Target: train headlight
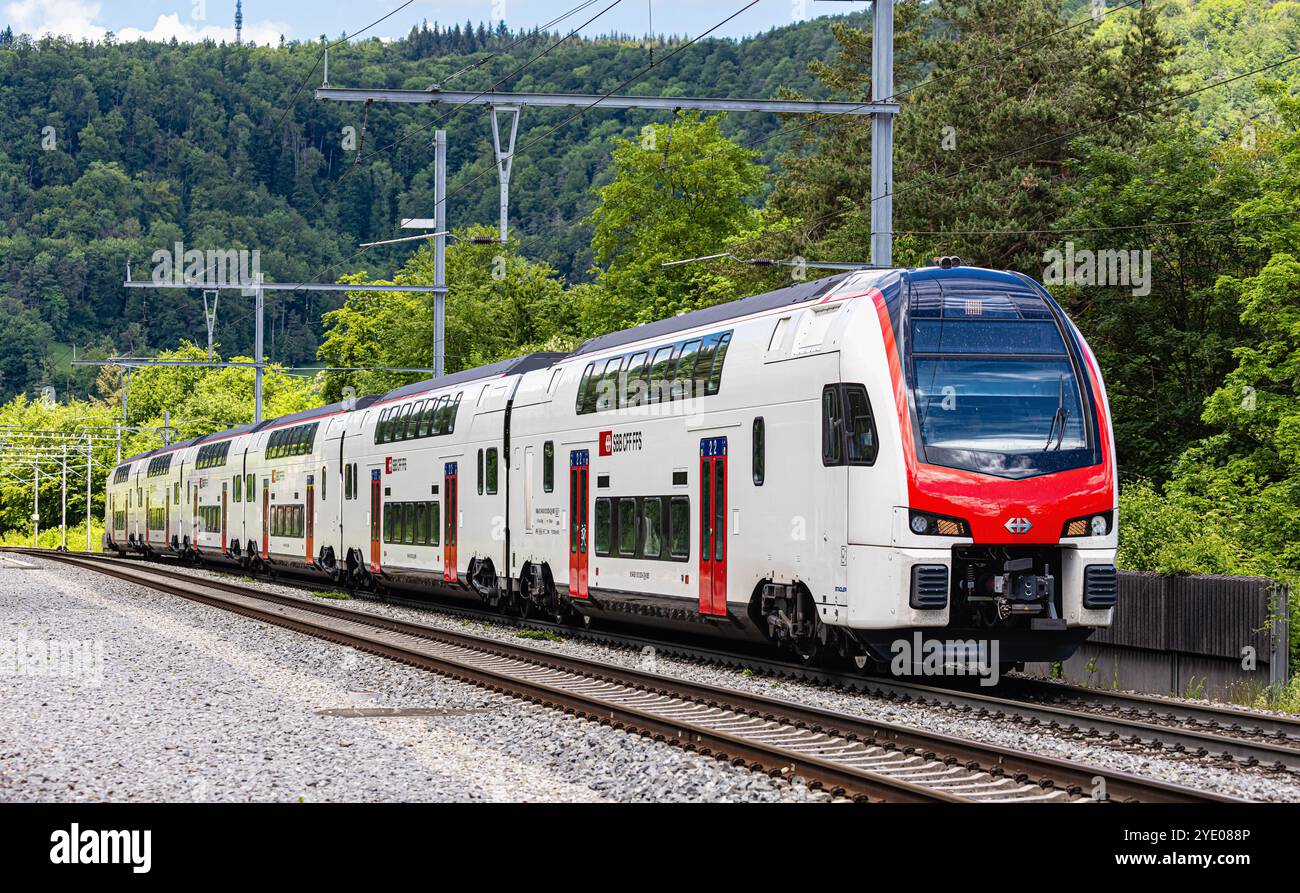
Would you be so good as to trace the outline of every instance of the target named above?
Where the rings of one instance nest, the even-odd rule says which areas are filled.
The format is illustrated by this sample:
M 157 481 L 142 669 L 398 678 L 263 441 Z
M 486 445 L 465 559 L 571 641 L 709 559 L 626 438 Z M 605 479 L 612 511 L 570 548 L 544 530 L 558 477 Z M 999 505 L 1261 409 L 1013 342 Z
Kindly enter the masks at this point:
M 1106 536 L 1111 532 L 1113 523 L 1113 512 L 1103 512 L 1070 520 L 1063 526 L 1062 537 Z
M 909 526 L 913 533 L 918 535 L 939 536 L 966 537 L 970 535 L 969 526 L 965 520 L 957 518 L 910 510 Z

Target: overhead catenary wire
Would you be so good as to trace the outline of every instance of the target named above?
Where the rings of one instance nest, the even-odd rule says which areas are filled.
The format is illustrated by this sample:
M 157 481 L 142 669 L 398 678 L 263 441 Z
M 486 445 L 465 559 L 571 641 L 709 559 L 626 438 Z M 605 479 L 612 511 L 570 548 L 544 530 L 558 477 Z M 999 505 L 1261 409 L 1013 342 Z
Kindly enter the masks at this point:
M 616 86 L 587 105 L 582 107 L 522 146 L 516 149 L 512 154 L 516 155 L 543 140 L 564 126 L 597 106 L 606 99 L 615 95 L 656 67 L 708 36 L 757 4 L 761 0 L 752 1 L 703 32 L 673 48 L 673 50 L 660 59 L 650 63 Z M 488 171 L 483 171 L 447 195 L 447 200 L 462 192 L 487 175 Z
M 1152 110 L 1263 72 L 1300 60 L 1300 53 L 1275 62 L 1266 64 L 1240 74 L 1227 77 L 1149 104 L 1120 112 L 1106 119 L 1082 126 L 977 163 L 963 166 L 959 170 L 939 176 L 925 184 L 909 184 L 892 190 L 888 195 L 897 195 L 920 186 L 950 180 L 974 170 L 980 169 L 1030 150 L 1071 138 L 1130 116 Z M 849 207 L 818 216 L 805 223 L 805 231 L 812 226 L 860 211 L 859 207 Z M 764 236 L 757 236 L 731 246 L 732 252 L 743 246 L 761 241 Z M 955 194 L 955 190 L 946 195 Z
M 1109 15 L 1135 6 L 1144 5 L 1147 0 L 1129 0 L 1129 2 L 1108 9 L 1100 15 L 1093 15 L 1052 32 L 1000 51 L 987 59 L 943 73 L 931 76 L 906 89 L 895 92 L 885 100 L 891 102 L 938 81 L 954 77 L 959 74 L 991 65 L 998 60 L 1070 31 L 1101 20 Z M 798 123 L 777 130 L 741 144 L 741 149 L 751 149 L 779 136 L 800 131 L 829 120 L 847 117 L 853 112 L 871 105 L 872 101 L 866 101 L 850 110 L 824 113 L 809 116 Z M 722 152 L 714 152 L 692 160 L 691 164 L 719 156 Z M 669 170 L 676 165 L 668 165 Z
M 308 82 L 312 78 L 328 50 L 344 43 L 364 33 L 412 4 L 415 0 L 407 0 L 402 4 L 383 16 L 356 32 L 346 35 L 322 48 L 310 70 L 299 85 L 276 124 L 274 130 L 278 131 L 292 110 L 295 103 Z
M 361 163 L 403 145 L 415 136 L 441 126 L 455 114 L 469 105 L 472 100 L 477 99 L 495 90 L 507 81 L 517 76 L 619 4 L 624 0 L 614 0 L 609 5 L 512 71 L 506 74 L 465 102 L 452 104 L 451 108 L 433 121 L 409 131 L 401 137 L 366 154 L 359 145 L 354 163 L 336 179 L 330 182 L 327 192 L 306 209 L 295 209 L 302 217 L 308 217 L 321 209 L 332 193 L 360 168 Z M 489 61 L 506 51 L 495 51 L 482 62 Z M 582 9 L 592 4 L 587 2 L 576 9 Z M 572 14 L 573 10 L 562 18 Z
M 629 78 L 587 105 L 582 107 L 523 146 L 515 150 L 514 155 L 530 147 L 562 127 L 598 105 L 604 100 L 614 95 L 655 67 L 665 62 L 728 23 L 757 4 L 761 0 L 752 1 L 700 34 L 680 44 L 662 58 L 642 68 Z M 448 201 L 487 175 L 487 171 L 483 171 L 446 195 L 444 201 Z M 351 262 L 369 249 L 362 249 L 345 260 L 327 266 L 313 278 L 318 278 L 338 267 Z M 621 1 L 616 1 L 601 14 Z

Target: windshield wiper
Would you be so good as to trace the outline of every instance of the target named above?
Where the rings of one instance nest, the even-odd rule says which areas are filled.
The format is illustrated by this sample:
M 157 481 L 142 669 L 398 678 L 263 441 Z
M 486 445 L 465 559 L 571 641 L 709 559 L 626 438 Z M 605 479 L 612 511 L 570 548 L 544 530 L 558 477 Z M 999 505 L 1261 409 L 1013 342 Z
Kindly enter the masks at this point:
M 1065 405 L 1064 396 L 1064 378 L 1063 374 L 1059 376 L 1058 393 L 1058 406 L 1053 415 L 1047 436 L 1047 441 L 1042 451 L 1047 451 L 1052 448 L 1053 434 L 1057 434 L 1055 450 L 1060 450 L 1063 440 L 1069 412 Z

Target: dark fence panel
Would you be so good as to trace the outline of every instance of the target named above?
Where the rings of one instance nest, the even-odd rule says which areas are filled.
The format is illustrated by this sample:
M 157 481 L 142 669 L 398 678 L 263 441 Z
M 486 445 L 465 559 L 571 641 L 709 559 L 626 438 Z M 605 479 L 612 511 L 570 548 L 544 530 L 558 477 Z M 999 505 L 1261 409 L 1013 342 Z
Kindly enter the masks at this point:
M 1126 571 L 1119 574 L 1119 596 L 1112 627 L 1096 632 L 1064 666 L 1067 680 L 1080 684 L 1162 693 L 1191 694 L 1220 697 L 1285 681 L 1287 674 L 1287 590 L 1267 578 L 1206 575 L 1178 576 Z M 1047 673 L 1048 665 L 1031 665 L 1031 672 Z

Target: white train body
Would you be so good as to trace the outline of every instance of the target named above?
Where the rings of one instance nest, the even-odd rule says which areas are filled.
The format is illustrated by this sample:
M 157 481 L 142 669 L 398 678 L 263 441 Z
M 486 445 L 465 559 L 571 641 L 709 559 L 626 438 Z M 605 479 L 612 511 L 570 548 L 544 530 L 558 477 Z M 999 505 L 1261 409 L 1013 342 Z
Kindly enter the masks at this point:
M 568 355 L 538 354 L 203 438 L 128 460 L 109 480 L 110 547 L 239 561 L 257 567 L 310 569 L 348 584 L 425 589 L 535 610 L 780 642 L 807 656 L 828 650 L 887 659 L 891 643 L 916 631 L 952 639 L 997 638 L 1003 661 L 1063 658 L 1094 628 L 1109 625 L 1114 604 L 1117 488 L 1110 419 L 1096 362 L 1074 326 L 1040 287 L 1018 275 L 967 268 L 846 273 L 597 338 Z M 162 528 L 144 530 L 149 511 Z

